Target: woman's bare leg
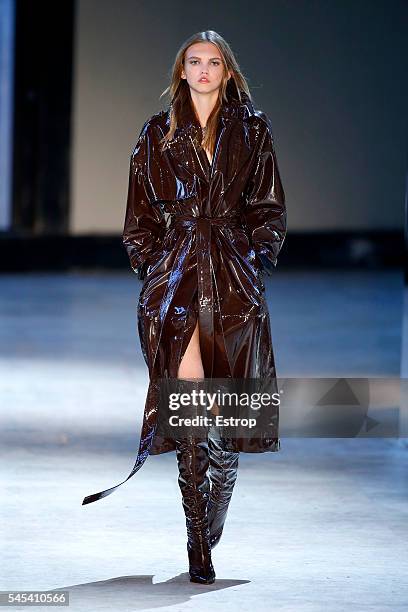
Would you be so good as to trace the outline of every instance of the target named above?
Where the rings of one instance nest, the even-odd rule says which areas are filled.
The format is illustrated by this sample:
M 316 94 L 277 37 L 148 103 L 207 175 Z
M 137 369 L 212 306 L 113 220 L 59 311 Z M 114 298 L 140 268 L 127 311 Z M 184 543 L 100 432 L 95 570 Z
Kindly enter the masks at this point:
M 184 355 L 180 363 L 178 371 L 178 378 L 195 378 L 204 379 L 204 370 L 202 362 L 199 340 L 199 326 L 197 321 L 196 326 Z M 210 413 L 214 415 L 219 415 L 219 408 L 215 401 Z
M 178 378 L 204 378 L 204 372 L 201 355 L 199 340 L 199 327 L 198 321 L 184 355 L 179 365 L 178 374 Z
M 199 340 L 199 326 L 197 321 L 195 328 L 184 355 L 180 363 L 178 371 L 178 378 L 197 379 L 204 379 L 204 370 L 202 362 Z M 219 415 L 219 407 L 215 402 L 210 412 L 214 415 Z

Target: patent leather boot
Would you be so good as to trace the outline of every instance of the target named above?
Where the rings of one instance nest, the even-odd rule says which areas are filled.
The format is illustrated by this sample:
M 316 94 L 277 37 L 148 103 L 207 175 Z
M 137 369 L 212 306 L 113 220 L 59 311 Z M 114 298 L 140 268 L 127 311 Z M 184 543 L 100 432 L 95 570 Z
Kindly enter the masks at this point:
M 205 584 L 212 584 L 215 580 L 215 573 L 211 559 L 210 536 L 207 510 L 210 491 L 210 483 L 207 473 L 209 467 L 208 440 L 189 438 L 176 441 L 176 453 L 179 471 L 178 481 L 182 496 L 182 502 L 186 518 L 187 536 L 187 547 L 189 562 L 190 581 Z
M 238 466 L 239 452 L 222 451 L 220 440 L 210 437 L 208 438 L 209 460 L 209 473 L 211 484 L 211 490 L 208 508 L 208 519 L 210 531 L 210 546 L 212 550 L 218 543 L 222 534 L 235 483 L 237 478 Z

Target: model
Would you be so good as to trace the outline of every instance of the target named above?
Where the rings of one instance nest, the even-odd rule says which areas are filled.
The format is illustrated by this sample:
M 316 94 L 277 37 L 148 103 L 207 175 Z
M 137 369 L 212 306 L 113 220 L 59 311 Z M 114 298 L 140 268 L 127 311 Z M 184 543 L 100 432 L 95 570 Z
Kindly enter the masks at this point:
M 149 372 L 149 382 L 138 453 L 133 469 L 125 480 L 111 488 L 85 497 L 82 504 L 91 503 L 111 493 L 139 470 L 148 456 L 175 450 L 179 469 L 179 483 L 186 520 L 190 581 L 207 584 L 214 582 L 215 575 L 210 552 L 220 539 L 237 474 L 239 452 L 271 452 L 280 450 L 279 433 L 253 437 L 220 438 L 187 436 L 180 440 L 157 431 L 160 381 L 164 379 L 276 379 L 270 324 L 263 275 L 273 272 L 286 232 L 286 214 L 285 199 L 276 158 L 271 124 L 266 114 L 254 108 L 248 86 L 229 45 L 215 31 L 205 31 L 191 37 L 180 48 L 174 63 L 171 83 L 164 93 L 170 93 L 169 107 L 146 120 L 131 156 L 128 193 L 123 239 L 133 270 L 143 282 L 138 303 L 138 328 L 142 350 Z

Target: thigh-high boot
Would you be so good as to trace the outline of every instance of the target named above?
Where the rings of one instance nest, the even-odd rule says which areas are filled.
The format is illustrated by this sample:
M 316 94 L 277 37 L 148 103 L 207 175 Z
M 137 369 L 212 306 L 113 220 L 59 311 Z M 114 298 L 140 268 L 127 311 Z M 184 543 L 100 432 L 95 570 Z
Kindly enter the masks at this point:
M 207 472 L 209 467 L 208 444 L 207 440 L 190 437 L 182 440 L 176 440 L 176 453 L 179 471 L 178 481 L 182 496 L 182 502 L 186 518 L 187 536 L 187 547 L 189 562 L 190 581 L 206 584 L 212 584 L 216 578 L 211 558 L 210 537 L 208 521 L 208 503 L 210 491 L 210 484 Z

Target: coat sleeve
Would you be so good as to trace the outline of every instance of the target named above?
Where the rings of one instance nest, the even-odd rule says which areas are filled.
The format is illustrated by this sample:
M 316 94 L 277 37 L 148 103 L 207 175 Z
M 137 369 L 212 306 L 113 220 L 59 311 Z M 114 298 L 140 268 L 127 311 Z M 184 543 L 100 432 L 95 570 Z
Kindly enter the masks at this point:
M 154 191 L 150 185 L 150 166 L 155 149 L 153 140 L 147 121 L 144 125 L 131 155 L 126 210 L 122 239 L 129 258 L 131 267 L 139 279 L 143 280 L 153 257 L 160 249 L 166 228 L 166 224 L 160 206 L 154 204 L 152 195 Z
M 259 113 L 264 121 L 264 128 L 261 135 L 253 171 L 249 179 L 244 196 L 244 219 L 246 223 L 248 233 L 259 269 L 270 276 L 277 264 L 277 257 L 286 236 L 287 218 L 284 191 L 282 185 L 275 151 L 271 124 L 265 113 Z

